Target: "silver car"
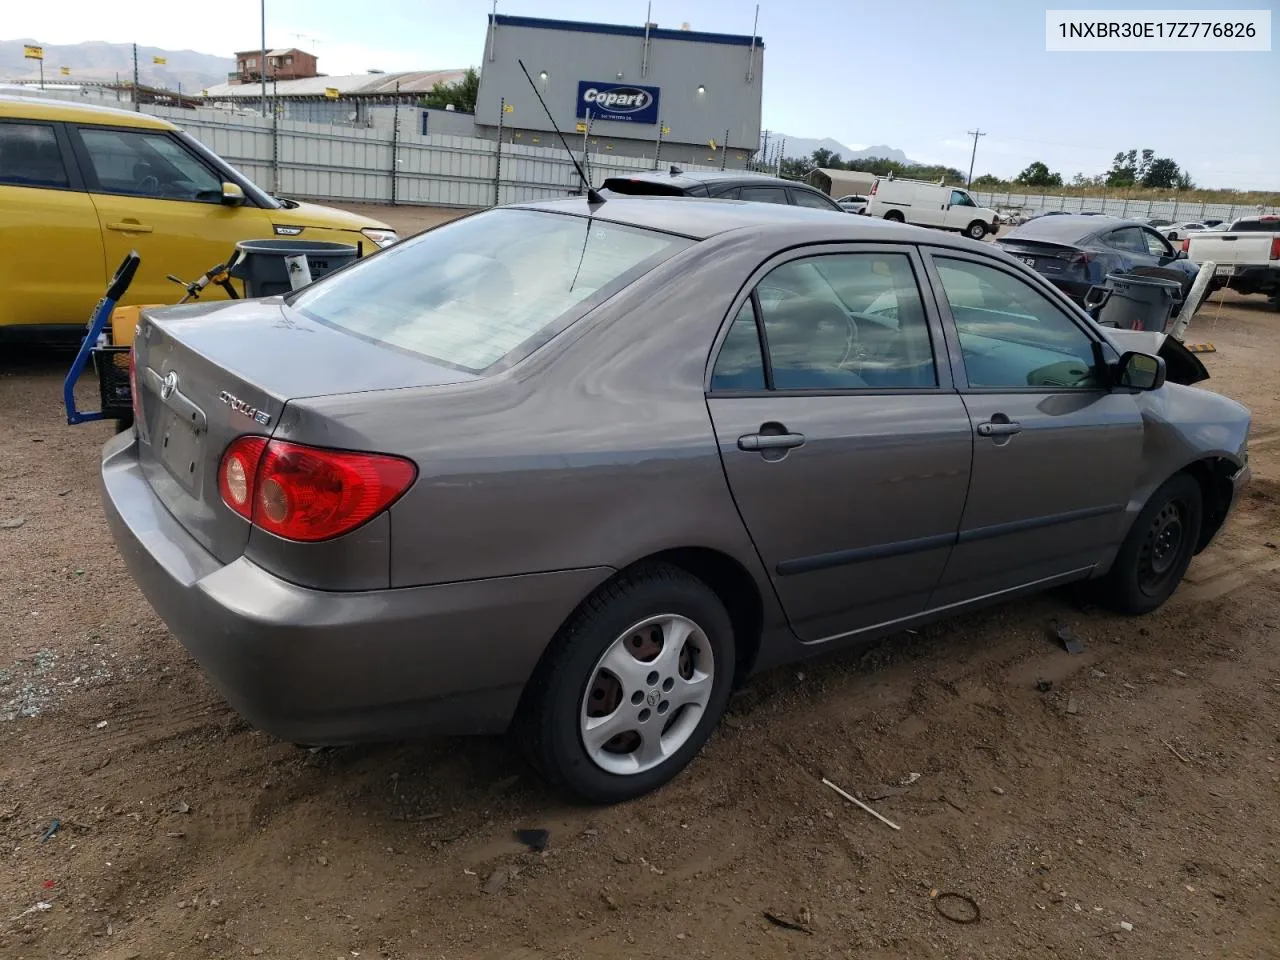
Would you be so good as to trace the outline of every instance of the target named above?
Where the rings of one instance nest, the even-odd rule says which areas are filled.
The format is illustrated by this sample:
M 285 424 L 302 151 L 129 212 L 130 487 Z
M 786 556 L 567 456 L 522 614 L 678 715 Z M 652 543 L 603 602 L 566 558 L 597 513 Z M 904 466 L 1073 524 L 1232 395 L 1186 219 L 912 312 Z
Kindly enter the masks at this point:
M 691 760 L 716 725 L 734 685 L 761 670 L 982 605 L 1081 580 L 1116 610 L 1139 615 L 1160 606 L 1221 527 L 1247 477 L 1248 411 L 1229 399 L 1187 384 L 1207 376 L 1196 356 L 1157 335 L 1101 329 L 1038 275 L 989 245 L 916 228 L 790 206 L 682 198 L 613 198 L 600 205 L 573 198 L 479 212 L 381 251 L 286 297 L 144 311 L 135 343 L 135 428 L 106 444 L 101 471 L 106 516 L 128 566 L 151 603 L 234 707 L 253 724 L 291 741 L 327 745 L 421 734 L 513 732 L 549 779 L 597 803 L 628 799 L 660 786 Z

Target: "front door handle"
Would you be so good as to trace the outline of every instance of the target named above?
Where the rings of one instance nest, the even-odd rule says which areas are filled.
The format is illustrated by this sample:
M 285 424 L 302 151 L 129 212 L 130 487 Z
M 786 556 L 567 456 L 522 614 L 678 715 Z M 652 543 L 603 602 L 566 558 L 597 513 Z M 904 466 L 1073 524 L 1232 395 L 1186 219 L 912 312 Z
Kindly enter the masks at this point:
M 788 449 L 799 447 L 806 441 L 802 434 L 790 433 L 781 434 L 750 434 L 739 437 L 737 443 L 740 450 L 747 451 L 758 451 Z
M 976 431 L 980 436 L 989 437 L 1011 436 L 1021 432 L 1022 428 L 1021 423 L 1010 421 L 990 421 L 979 423 Z
M 149 225 L 144 225 L 136 221 L 119 221 L 115 222 L 107 222 L 105 225 L 107 229 L 121 232 L 132 233 L 149 233 L 153 232 L 153 227 Z

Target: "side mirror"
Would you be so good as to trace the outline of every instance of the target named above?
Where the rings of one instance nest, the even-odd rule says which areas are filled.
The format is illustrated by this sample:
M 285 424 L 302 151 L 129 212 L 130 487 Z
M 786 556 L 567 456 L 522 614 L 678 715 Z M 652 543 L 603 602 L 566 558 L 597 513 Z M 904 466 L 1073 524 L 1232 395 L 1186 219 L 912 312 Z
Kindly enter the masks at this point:
M 1136 352 L 1126 352 L 1121 357 L 1117 366 L 1117 385 L 1124 388 L 1142 391 L 1150 391 L 1158 389 L 1165 384 L 1166 376 L 1166 366 L 1163 358 Z
M 246 198 L 242 188 L 237 184 L 230 182 L 224 182 L 221 186 L 221 204 L 229 206 L 238 206 L 243 204 Z

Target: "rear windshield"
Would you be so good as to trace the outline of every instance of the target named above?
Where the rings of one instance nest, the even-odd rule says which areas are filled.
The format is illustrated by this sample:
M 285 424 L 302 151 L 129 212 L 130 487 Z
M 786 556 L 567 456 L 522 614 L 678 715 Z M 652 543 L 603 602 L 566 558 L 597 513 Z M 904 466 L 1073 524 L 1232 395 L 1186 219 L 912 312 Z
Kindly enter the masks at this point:
M 601 188 L 619 194 L 637 196 L 683 196 L 690 192 L 677 185 L 650 180 L 625 178 L 607 178 Z
M 1231 225 L 1228 232 L 1280 232 L 1280 218 L 1272 218 L 1266 219 L 1254 218 L 1238 220 Z
M 294 295 L 290 304 L 308 317 L 356 335 L 471 373 L 490 372 L 518 361 L 608 297 L 693 242 L 687 239 L 587 218 L 507 208 L 476 214 L 397 244 Z

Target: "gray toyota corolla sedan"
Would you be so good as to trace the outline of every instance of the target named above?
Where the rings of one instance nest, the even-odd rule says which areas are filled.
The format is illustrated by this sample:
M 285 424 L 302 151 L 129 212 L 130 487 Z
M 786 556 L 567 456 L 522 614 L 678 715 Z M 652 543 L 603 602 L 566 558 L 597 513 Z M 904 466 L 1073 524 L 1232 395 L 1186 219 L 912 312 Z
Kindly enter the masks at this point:
M 615 197 L 600 205 L 574 199 L 487 210 L 402 242 L 285 297 L 144 311 L 136 339 L 136 428 L 107 443 L 101 469 L 106 514 L 124 557 L 149 600 L 235 708 L 258 727 L 295 742 L 328 745 L 433 732 L 513 732 L 545 775 L 591 801 L 619 801 L 658 787 L 690 761 L 715 726 L 733 686 L 753 672 L 989 602 L 1082 580 L 1115 609 L 1136 615 L 1158 608 L 1221 527 L 1247 477 L 1248 412 L 1233 401 L 1189 384 L 1208 376 L 1196 358 L 1171 339 L 1098 327 L 1041 277 L 991 246 L 912 227 L 794 207 L 716 200 Z

